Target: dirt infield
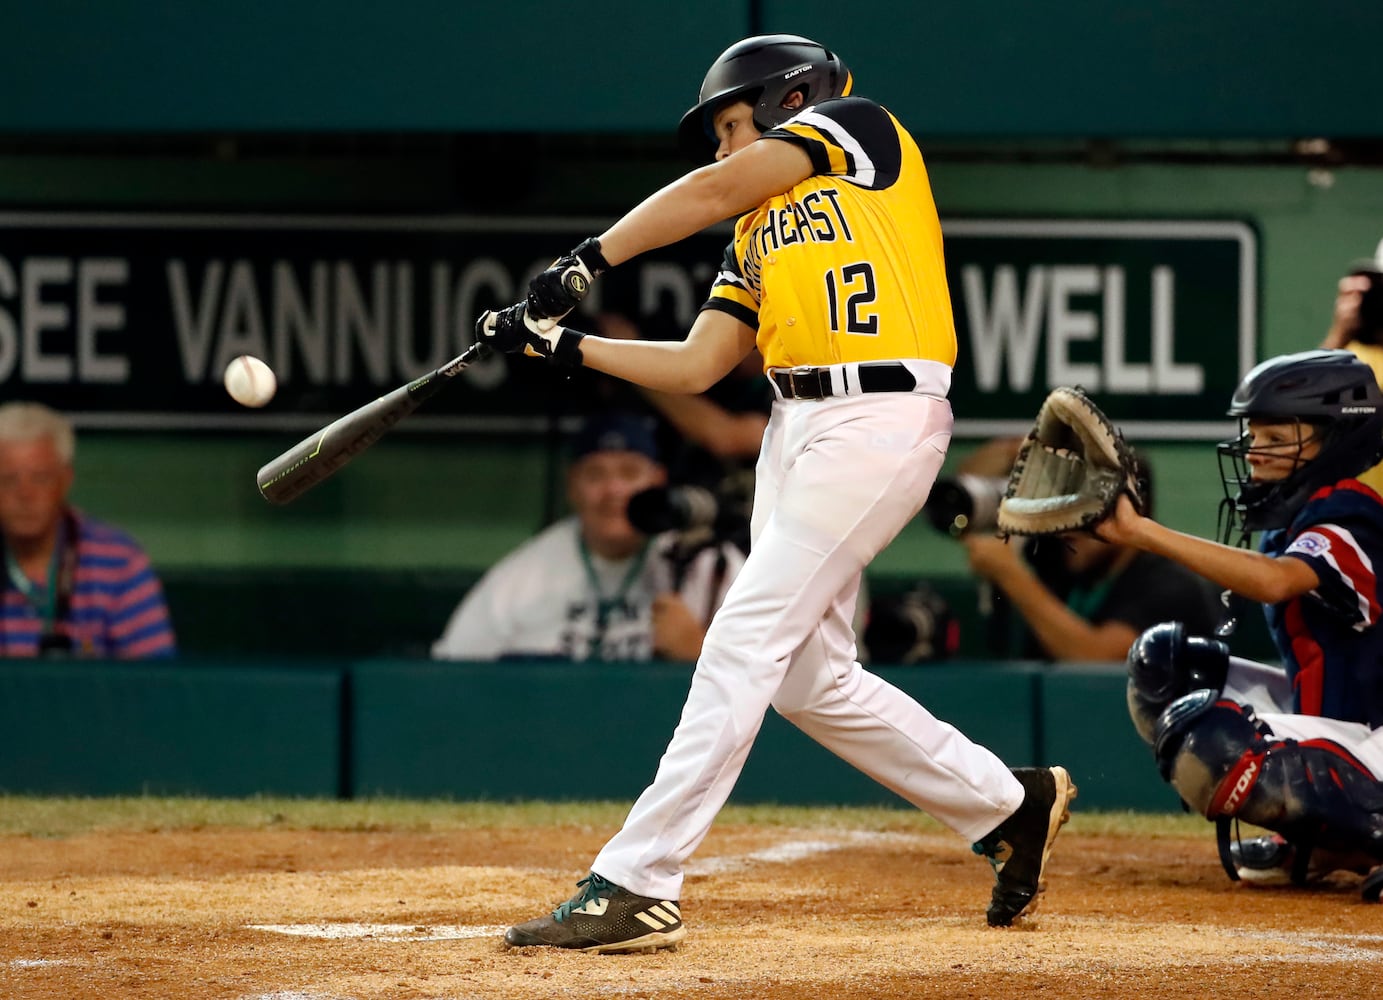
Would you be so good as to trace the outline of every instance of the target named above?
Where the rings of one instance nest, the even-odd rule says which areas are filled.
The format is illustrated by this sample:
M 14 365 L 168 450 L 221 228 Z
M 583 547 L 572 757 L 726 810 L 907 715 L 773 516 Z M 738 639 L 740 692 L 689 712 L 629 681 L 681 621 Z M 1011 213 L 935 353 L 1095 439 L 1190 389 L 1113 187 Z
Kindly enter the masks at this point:
M 469 830 L 426 834 L 213 830 L 0 838 L 0 998 L 178 998 L 182 1000 L 468 1000 L 472 998 L 602 997 L 785 1000 L 789 998 L 1148 998 L 1377 997 L 1383 989 L 1383 908 L 1361 902 L 1354 878 L 1307 890 L 1235 887 L 1219 873 L 1208 823 L 1203 836 L 1156 839 L 1065 832 L 1049 869 L 1049 889 L 1037 914 L 1011 930 L 986 929 L 982 913 L 991 882 L 988 867 L 948 834 L 716 826 L 696 857 L 682 899 L 690 936 L 675 952 L 607 957 L 501 947 L 501 930 L 566 898 L 608 831 L 570 828 Z

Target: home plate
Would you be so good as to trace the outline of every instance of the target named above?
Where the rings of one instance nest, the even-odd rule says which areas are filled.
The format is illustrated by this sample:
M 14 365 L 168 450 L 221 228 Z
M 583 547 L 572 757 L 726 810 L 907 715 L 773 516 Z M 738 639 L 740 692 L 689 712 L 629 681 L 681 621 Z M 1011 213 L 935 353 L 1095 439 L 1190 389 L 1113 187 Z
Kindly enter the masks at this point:
M 502 935 L 507 926 L 444 925 L 436 926 L 409 924 L 345 923 L 312 923 L 303 924 L 246 925 L 250 929 L 288 935 L 326 939 L 366 939 L 384 941 L 422 941 L 467 939 Z

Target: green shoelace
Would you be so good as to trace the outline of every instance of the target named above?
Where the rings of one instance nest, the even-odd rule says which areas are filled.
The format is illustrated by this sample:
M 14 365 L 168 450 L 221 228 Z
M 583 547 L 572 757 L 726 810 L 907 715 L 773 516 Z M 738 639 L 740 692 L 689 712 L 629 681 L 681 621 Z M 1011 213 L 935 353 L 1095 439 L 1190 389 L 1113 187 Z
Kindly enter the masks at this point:
M 553 913 L 553 919 L 558 922 L 562 922 L 570 915 L 572 911 L 580 909 L 593 900 L 606 896 L 615 888 L 613 884 L 593 872 L 577 882 L 579 893 L 571 899 L 559 905 Z

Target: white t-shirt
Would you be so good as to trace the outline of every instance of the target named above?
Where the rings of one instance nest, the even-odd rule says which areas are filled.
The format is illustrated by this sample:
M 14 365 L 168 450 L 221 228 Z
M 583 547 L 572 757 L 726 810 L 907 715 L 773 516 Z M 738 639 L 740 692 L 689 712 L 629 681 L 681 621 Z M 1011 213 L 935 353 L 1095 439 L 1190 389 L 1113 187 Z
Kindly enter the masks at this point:
M 434 659 L 490 660 L 507 657 L 621 660 L 653 660 L 652 603 L 655 595 L 673 590 L 674 565 L 669 557 L 678 540 L 675 532 L 655 536 L 641 555 L 617 562 L 582 552 L 577 518 L 571 515 L 547 528 L 496 563 L 465 596 L 432 649 Z M 701 550 L 691 560 L 678 593 L 698 620 L 708 623 L 745 559 L 734 544 L 723 543 Z M 716 566 L 723 554 L 725 561 L 723 575 Z

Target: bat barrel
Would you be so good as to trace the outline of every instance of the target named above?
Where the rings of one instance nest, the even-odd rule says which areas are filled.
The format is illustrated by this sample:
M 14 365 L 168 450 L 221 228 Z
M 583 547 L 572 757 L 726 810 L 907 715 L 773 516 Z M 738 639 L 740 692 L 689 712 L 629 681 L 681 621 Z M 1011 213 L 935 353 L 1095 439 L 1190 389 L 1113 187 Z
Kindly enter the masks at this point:
M 486 357 L 491 351 L 477 342 L 456 358 L 427 375 L 410 382 L 338 419 L 265 464 L 256 475 L 257 486 L 266 500 L 279 505 L 288 503 L 329 477 L 376 441 L 474 361 Z
M 420 400 L 409 393 L 411 386 L 404 386 L 339 419 L 300 442 L 263 466 L 256 475 L 257 486 L 266 500 L 279 505 L 288 503 L 330 476 L 375 442 L 396 423 L 415 409 Z

